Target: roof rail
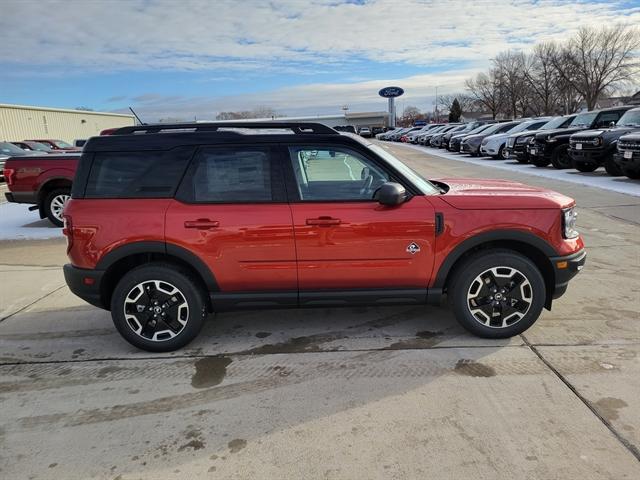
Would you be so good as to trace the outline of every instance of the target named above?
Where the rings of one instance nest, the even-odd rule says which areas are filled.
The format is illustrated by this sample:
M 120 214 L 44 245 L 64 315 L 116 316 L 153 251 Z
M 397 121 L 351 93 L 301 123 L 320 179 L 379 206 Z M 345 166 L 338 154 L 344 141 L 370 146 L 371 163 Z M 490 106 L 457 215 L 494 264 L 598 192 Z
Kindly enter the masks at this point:
M 266 121 L 264 122 L 202 122 L 155 124 L 151 124 L 123 127 L 118 129 L 111 133 L 111 135 L 124 135 L 138 132 L 153 133 L 175 130 L 210 131 L 216 131 L 221 128 L 267 129 L 290 129 L 296 134 L 333 134 L 337 135 L 340 133 L 325 125 L 317 123 L 293 122 L 282 122 Z

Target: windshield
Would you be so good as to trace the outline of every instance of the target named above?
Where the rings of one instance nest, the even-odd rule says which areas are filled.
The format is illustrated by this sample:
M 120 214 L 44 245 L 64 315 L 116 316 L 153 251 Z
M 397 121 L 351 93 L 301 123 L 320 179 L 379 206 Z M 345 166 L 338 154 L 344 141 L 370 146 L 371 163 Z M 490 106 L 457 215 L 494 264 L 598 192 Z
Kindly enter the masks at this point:
M 640 127 L 640 110 L 634 110 L 630 110 L 625 113 L 620 119 L 617 123 L 618 126 L 631 126 Z
M 26 152 L 20 148 L 10 143 L 6 142 L 0 142 L 0 154 L 10 156 L 22 156 L 26 155 Z
M 514 126 L 510 129 L 505 132 L 510 134 L 514 133 L 518 133 L 524 131 L 530 126 L 536 122 L 524 122 Z
M 44 144 L 37 142 L 28 142 L 27 144 L 32 150 L 39 151 L 47 152 L 52 151 L 50 147 Z
M 430 182 L 414 171 L 384 149 L 377 145 L 367 144 L 367 147 L 381 157 L 398 171 L 406 177 L 425 194 L 430 195 L 440 194 L 440 190 Z
M 542 130 L 548 130 L 560 128 L 567 120 L 566 117 L 556 117 L 548 122 L 539 129 Z
M 493 125 L 496 125 L 494 124 L 484 124 L 486 125 L 482 125 L 468 132 L 469 135 L 472 135 L 483 132 L 485 130 L 486 130 Z
M 57 147 L 62 148 L 73 148 L 71 145 L 63 141 L 59 140 L 54 140 L 53 142 Z
M 587 113 L 582 113 L 576 116 L 574 120 L 571 122 L 570 126 L 574 127 L 579 126 L 590 126 L 596 117 L 599 112 L 585 112 Z

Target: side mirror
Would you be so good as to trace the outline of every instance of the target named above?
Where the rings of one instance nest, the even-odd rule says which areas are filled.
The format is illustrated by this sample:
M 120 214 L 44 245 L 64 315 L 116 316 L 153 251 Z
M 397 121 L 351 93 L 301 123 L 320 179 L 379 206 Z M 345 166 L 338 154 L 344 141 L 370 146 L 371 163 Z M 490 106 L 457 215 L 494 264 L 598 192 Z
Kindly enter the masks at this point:
M 394 206 L 401 204 L 406 200 L 407 196 L 405 188 L 400 184 L 393 182 L 386 182 L 379 187 L 375 192 L 373 196 L 374 200 L 377 200 L 381 205 Z
M 613 121 L 609 123 L 609 127 L 612 128 L 616 126 L 616 122 Z

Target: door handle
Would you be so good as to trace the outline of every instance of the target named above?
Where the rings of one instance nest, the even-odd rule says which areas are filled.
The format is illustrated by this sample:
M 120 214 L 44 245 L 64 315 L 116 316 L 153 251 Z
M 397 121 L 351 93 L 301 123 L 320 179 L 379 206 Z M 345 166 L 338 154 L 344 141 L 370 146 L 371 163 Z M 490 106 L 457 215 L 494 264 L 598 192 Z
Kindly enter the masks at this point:
M 196 219 L 198 220 L 186 221 L 184 223 L 184 227 L 188 228 L 203 229 L 201 230 L 215 228 L 219 226 L 219 221 L 214 221 L 207 219 Z
M 310 218 L 306 219 L 306 224 L 314 226 L 327 226 L 338 225 L 341 223 L 340 219 L 333 218 L 328 216 L 322 216 L 317 218 Z

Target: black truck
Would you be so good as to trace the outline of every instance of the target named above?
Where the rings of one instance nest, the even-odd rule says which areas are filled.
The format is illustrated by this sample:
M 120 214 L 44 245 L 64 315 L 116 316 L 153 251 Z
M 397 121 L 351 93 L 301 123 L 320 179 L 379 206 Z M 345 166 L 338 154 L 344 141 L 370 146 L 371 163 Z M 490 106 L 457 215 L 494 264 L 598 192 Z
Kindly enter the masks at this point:
M 621 171 L 625 175 L 631 179 L 640 179 L 640 130 L 633 133 L 624 135 L 620 137 L 617 143 L 617 152 L 614 156 L 614 161 Z
M 623 175 L 623 171 L 613 159 L 617 151 L 617 143 L 623 135 L 636 131 L 640 131 L 640 107 L 627 110 L 614 126 L 610 128 L 583 131 L 570 136 L 570 146 L 568 153 L 573 162 L 573 167 L 582 172 L 591 172 L 604 165 L 606 172 L 613 177 Z
M 615 124 L 633 106 L 620 106 L 593 111 L 578 114 L 567 128 L 540 132 L 535 135 L 534 141 L 529 144 L 528 148 L 529 162 L 538 167 L 546 167 L 550 163 L 557 169 L 572 168 L 572 159 L 568 156 L 569 140 L 572 135 L 581 131 L 602 128 L 608 128 Z

